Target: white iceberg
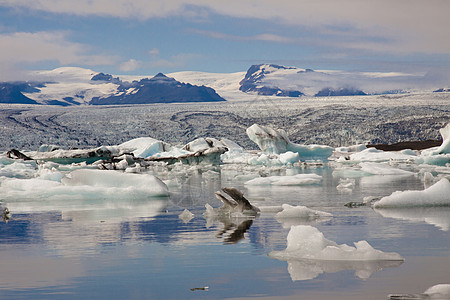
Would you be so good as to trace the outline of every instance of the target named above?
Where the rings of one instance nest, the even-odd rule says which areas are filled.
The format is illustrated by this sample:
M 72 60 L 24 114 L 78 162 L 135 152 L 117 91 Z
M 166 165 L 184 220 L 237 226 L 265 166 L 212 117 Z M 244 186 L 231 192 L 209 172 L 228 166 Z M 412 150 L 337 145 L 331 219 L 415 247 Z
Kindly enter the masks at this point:
M 79 169 L 68 174 L 59 181 L 44 179 L 47 178 L 56 179 L 60 176 L 52 176 L 46 173 L 44 178 L 20 179 L 7 178 L 0 183 L 1 192 L 0 199 L 7 202 L 18 202 L 26 200 L 59 200 L 64 199 L 68 201 L 72 199 L 83 199 L 87 200 L 104 199 L 148 199 L 152 197 L 167 197 L 169 194 L 167 186 L 159 179 L 153 175 L 147 174 L 139 174 L 122 173 L 114 171 Z
M 414 161 L 418 157 L 414 154 L 413 156 L 409 151 L 385 151 L 376 149 L 372 147 L 373 148 L 368 148 L 362 151 L 350 154 L 348 157 L 350 161 L 367 162 L 382 162 L 394 160 L 397 161 Z
M 142 138 L 137 138 L 123 143 L 117 146 L 124 152 L 132 153 L 136 157 L 146 158 L 154 155 L 161 152 L 167 152 L 172 148 L 168 144 L 159 140 L 149 137 L 140 137 Z
M 245 185 L 254 186 L 263 185 L 286 186 L 309 185 L 318 184 L 322 181 L 322 176 L 315 174 L 296 174 L 298 175 L 286 176 L 277 176 L 261 177 L 250 180 L 244 183 Z
M 269 127 L 255 124 L 246 129 L 246 131 L 248 136 L 252 141 L 256 143 L 263 152 L 271 154 L 281 154 L 290 151 L 296 153 L 298 153 L 301 159 L 326 159 L 331 156 L 334 150 L 332 147 L 321 145 L 303 145 L 292 143 L 284 130 L 275 130 Z
M 282 211 L 278 212 L 275 216 L 276 219 L 296 218 L 305 219 L 315 219 L 323 217 L 330 217 L 333 215 L 332 214 L 325 212 L 311 209 L 305 206 L 292 206 L 288 204 L 283 204 L 282 207 Z
M 358 163 L 361 168 L 361 172 L 362 171 L 366 173 L 377 175 L 387 175 L 410 176 L 415 174 L 412 172 L 396 168 L 390 166 L 382 163 L 367 162 Z
M 415 207 L 438 206 L 450 206 L 450 182 L 447 178 L 443 178 L 433 185 L 424 190 L 420 191 L 397 191 L 388 196 L 382 198 L 378 201 L 373 204 L 373 208 L 384 208 L 407 207 Z
M 424 293 L 420 294 L 389 294 L 388 299 L 396 300 L 394 299 L 402 300 L 400 299 L 409 300 L 434 300 L 432 299 L 439 300 L 443 300 L 450 299 L 450 284 L 437 284 L 427 289 Z
M 285 250 L 281 251 L 274 251 L 268 254 L 270 257 L 282 260 L 289 260 L 293 259 L 302 260 L 344 261 L 402 261 L 404 260 L 398 253 L 387 253 L 373 248 L 368 242 L 363 240 L 354 243 L 354 247 L 344 244 L 340 245 L 325 238 L 322 232 L 314 227 L 306 225 L 299 225 L 297 226 L 292 226 L 287 237 L 287 246 Z
M 436 152 L 437 152 L 440 154 L 450 154 L 450 123 L 445 126 L 445 127 L 440 129 L 440 133 L 442 137 L 443 141 L 443 142 Z

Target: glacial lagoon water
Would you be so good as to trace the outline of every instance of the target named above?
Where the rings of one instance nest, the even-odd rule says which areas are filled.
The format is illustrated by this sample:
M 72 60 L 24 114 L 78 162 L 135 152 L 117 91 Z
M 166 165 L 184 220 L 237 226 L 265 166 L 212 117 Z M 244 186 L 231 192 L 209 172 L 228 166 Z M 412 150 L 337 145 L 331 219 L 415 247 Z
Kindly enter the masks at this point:
M 62 200 L 45 200 L 45 205 L 28 200 L 15 199 L 9 222 L 0 222 L 0 299 L 289 299 L 387 299 L 389 294 L 423 293 L 429 287 L 450 281 L 450 208 L 389 209 L 377 210 L 367 207 L 349 208 L 343 205 L 352 201 L 359 202 L 367 196 L 382 197 L 398 190 L 424 190 L 423 181 L 417 176 L 368 176 L 356 179 L 353 190 L 340 191 L 336 188 L 340 179 L 327 164 L 319 165 L 312 164 L 302 168 L 288 168 L 265 175 L 308 173 L 317 173 L 323 178 L 320 184 L 300 186 L 245 186 L 253 171 L 239 176 L 234 168 L 226 165 L 206 168 L 193 168 L 188 171 L 189 176 L 178 176 L 167 181 L 171 195 L 168 199 L 151 198 L 147 201 L 96 199 L 88 201 Z M 270 252 L 285 249 L 290 226 L 300 224 L 316 227 L 329 240 L 352 246 L 355 241 L 366 240 L 373 247 L 384 252 L 397 252 L 405 261 L 365 262 L 297 260 L 285 261 L 268 257 Z M 233 186 L 242 191 L 252 204 L 259 206 L 270 206 L 283 204 L 300 205 L 331 213 L 332 217 L 313 220 L 276 220 L 274 212 L 265 212 L 255 218 L 209 218 L 204 216 L 206 203 L 218 208 L 222 204 L 214 197 L 214 192 L 225 186 Z M 194 217 L 182 219 L 180 215 L 187 208 Z M 15 212 L 14 205 L 19 208 L 20 213 Z

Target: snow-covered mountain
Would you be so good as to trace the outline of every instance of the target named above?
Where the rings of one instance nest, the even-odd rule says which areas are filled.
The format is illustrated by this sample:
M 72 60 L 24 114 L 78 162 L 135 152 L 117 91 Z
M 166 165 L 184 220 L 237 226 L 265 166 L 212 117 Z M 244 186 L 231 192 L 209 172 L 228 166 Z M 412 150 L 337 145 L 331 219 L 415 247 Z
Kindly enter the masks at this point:
M 210 87 L 193 85 L 189 83 L 182 83 L 160 73 L 150 79 L 144 76 L 128 77 L 128 82 L 108 74 L 100 73 L 87 69 L 71 67 L 65 67 L 49 71 L 37 71 L 32 74 L 33 81 L 28 82 L 0 83 L 0 103 L 15 103 L 38 104 L 60 105 L 64 106 L 85 104 L 98 105 L 121 104 L 166 103 L 181 102 L 199 102 L 226 101 Z
M 302 69 L 294 67 L 289 67 L 271 64 L 261 64 L 251 66 L 248 70 L 244 78 L 240 83 L 240 91 L 254 93 L 260 95 L 288 96 L 288 97 L 311 96 L 319 97 L 328 96 L 344 96 L 374 94 L 384 94 L 403 93 L 417 91 L 431 91 L 442 86 L 442 81 L 448 86 L 449 82 L 445 82 L 445 77 L 443 80 L 436 80 L 436 77 L 431 74 L 384 73 L 376 72 L 352 72 Z
M 379 73 L 332 71 L 305 69 L 269 64 L 251 65 L 247 72 L 225 73 L 211 73 L 190 71 L 173 73 L 165 75 L 161 73 L 153 77 L 143 76 L 119 76 L 101 73 L 88 69 L 72 67 L 65 67 L 47 71 L 36 71 L 31 74 L 32 81 L 0 83 L 0 103 L 48 104 L 53 105 L 80 105 L 133 104 L 156 103 L 229 101 L 250 100 L 256 96 L 273 97 L 316 97 L 406 93 L 415 92 L 448 92 L 450 83 L 446 77 L 434 74 Z

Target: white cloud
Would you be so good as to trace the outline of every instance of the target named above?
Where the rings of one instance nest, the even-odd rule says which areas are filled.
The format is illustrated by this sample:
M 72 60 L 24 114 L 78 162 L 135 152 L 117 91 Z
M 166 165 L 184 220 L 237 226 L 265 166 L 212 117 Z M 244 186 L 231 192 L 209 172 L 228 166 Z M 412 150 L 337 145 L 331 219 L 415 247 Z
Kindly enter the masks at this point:
M 292 38 L 284 36 L 269 33 L 257 34 L 259 35 L 245 36 L 227 34 L 215 31 L 204 30 L 194 29 L 188 29 L 188 32 L 201 35 L 206 36 L 217 39 L 231 40 L 236 41 L 263 41 L 281 43 L 295 43 L 300 42 L 305 40 L 302 39 Z
M 150 56 L 155 57 L 159 55 L 160 54 L 160 50 L 158 48 L 154 48 L 150 50 L 149 49 L 148 53 Z
M 107 65 L 111 65 L 115 63 L 117 57 L 105 55 L 89 55 L 89 47 L 83 44 L 71 42 L 67 39 L 67 32 L 62 32 L 58 31 L 48 32 L 43 31 L 34 33 L 26 32 L 19 32 L 7 34 L 0 34 L 0 68 L 3 70 L 10 70 L 11 73 L 2 72 L 3 74 L 1 80 L 14 79 L 14 74 L 22 76 L 23 75 L 18 67 L 21 66 L 30 65 L 42 62 L 55 62 L 61 65 L 86 65 L 90 66 Z
M 270 22 L 284 23 L 293 26 L 301 26 L 319 32 L 323 32 L 330 28 L 334 28 L 334 33 L 327 32 L 337 38 L 340 34 L 357 35 L 348 43 L 335 43 L 338 47 L 369 48 L 373 51 L 394 51 L 399 52 L 450 53 L 450 19 L 447 14 L 450 9 L 450 1 L 446 0 L 376 0 L 318 0 L 314 1 L 306 0 L 293 1 L 289 0 L 250 0 L 246 1 L 236 0 L 221 1 L 199 0 L 173 0 L 169 1 L 151 0 L 118 0 L 114 1 L 106 0 L 85 0 L 71 1 L 49 0 L 0 0 L 0 5 L 15 7 L 20 7 L 57 13 L 72 14 L 85 16 L 96 15 L 126 18 L 137 18 L 142 20 L 172 16 L 181 16 L 193 19 L 197 16 L 203 19 L 208 12 L 240 18 L 261 19 Z M 278 42 L 275 36 L 261 35 L 261 40 Z M 367 39 L 359 39 L 355 37 L 374 37 L 373 43 L 365 47 L 364 43 Z M 338 42 L 336 38 L 329 40 Z M 317 38 L 324 39 L 323 35 Z
M 122 71 L 127 72 L 133 71 L 137 69 L 141 66 L 141 63 L 134 59 L 131 59 L 127 61 L 122 63 L 119 65 L 119 69 Z

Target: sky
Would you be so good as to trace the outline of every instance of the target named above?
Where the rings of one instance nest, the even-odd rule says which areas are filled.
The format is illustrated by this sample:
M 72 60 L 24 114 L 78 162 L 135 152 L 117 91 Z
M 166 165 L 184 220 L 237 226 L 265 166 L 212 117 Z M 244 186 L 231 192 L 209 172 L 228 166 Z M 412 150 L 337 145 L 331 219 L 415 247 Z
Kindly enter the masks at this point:
M 323 70 L 394 72 L 449 74 L 450 66 L 450 0 L 288 0 L 133 0 L 0 0 L 0 81 L 25 79 L 28 70 L 48 70 L 65 66 L 81 67 L 116 75 L 153 75 L 159 72 L 196 71 L 223 73 L 246 71 L 252 64 L 269 63 Z

